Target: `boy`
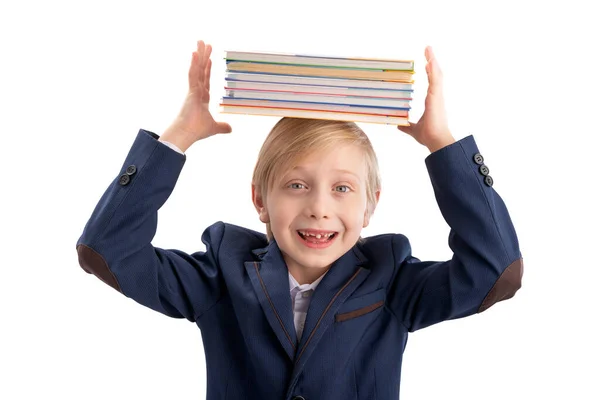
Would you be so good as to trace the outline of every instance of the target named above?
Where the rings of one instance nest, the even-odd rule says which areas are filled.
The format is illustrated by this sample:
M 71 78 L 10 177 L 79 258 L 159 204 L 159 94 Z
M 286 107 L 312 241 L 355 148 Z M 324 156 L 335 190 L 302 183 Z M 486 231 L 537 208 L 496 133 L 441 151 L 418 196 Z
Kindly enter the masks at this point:
M 492 180 L 472 136 L 455 142 L 447 126 L 442 93 L 441 72 L 429 46 L 426 51 L 429 85 L 425 112 L 418 123 L 398 128 L 432 151 L 426 162 L 438 204 L 451 229 L 449 242 L 455 256 L 447 262 L 423 262 L 412 256 L 408 239 L 399 233 L 360 238 L 361 229 L 367 226 L 379 199 L 380 187 L 376 156 L 366 135 L 354 123 L 283 118 L 275 125 L 260 151 L 252 182 L 252 199 L 262 222 L 267 224 L 267 235 L 223 222 L 214 223 L 201 235 L 207 251 L 192 254 L 155 248 L 150 243 L 157 226 L 157 211 L 171 194 L 186 158 L 184 153 L 194 142 L 232 129 L 227 123 L 216 122 L 208 111 L 211 47 L 199 41 L 189 72 L 189 93 L 178 117 L 162 136 L 141 129 L 124 163 L 121 175 L 111 184 L 96 207 L 76 245 L 80 266 L 118 291 L 144 305 L 172 317 L 185 318 L 198 324 L 203 336 L 207 368 L 207 399 L 398 399 L 402 357 L 408 333 L 439 322 L 484 311 L 496 302 L 512 297 L 520 287 L 523 266 L 517 238 L 504 202 L 492 188 Z

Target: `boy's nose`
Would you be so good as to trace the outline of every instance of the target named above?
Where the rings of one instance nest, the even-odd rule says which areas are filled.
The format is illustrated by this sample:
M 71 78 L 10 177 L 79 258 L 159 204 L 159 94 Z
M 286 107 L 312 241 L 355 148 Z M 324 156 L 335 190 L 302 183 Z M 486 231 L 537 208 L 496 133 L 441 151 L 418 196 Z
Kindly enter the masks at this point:
M 329 218 L 330 211 L 330 200 L 327 193 L 316 193 L 308 202 L 306 208 L 308 215 L 312 218 L 320 219 L 325 218 Z
M 317 219 L 329 218 L 327 214 L 325 212 L 321 212 L 317 211 L 310 214 L 311 219 L 312 218 Z

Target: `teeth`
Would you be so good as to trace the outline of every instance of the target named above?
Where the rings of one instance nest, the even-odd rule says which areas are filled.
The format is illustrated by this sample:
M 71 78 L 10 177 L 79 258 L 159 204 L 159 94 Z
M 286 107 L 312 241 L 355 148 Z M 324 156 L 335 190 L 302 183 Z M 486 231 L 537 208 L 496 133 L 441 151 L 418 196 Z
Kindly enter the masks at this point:
M 330 237 L 334 235 L 334 233 L 320 234 L 314 234 L 301 231 L 300 232 L 301 234 L 305 236 L 312 236 L 317 238 L 318 239 L 319 239 L 323 237 Z

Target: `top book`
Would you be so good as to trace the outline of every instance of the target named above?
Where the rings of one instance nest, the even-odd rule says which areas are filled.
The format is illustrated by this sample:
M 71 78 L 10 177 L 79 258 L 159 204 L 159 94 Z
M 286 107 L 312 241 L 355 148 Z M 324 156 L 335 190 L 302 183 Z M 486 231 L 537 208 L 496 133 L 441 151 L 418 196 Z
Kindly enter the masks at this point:
M 225 60 L 262 63 L 289 64 L 313 66 L 330 66 L 351 68 L 392 70 L 405 71 L 414 71 L 414 61 L 410 60 L 401 60 L 370 58 L 348 57 L 329 57 L 313 55 L 282 53 L 271 53 L 229 51 L 225 51 Z

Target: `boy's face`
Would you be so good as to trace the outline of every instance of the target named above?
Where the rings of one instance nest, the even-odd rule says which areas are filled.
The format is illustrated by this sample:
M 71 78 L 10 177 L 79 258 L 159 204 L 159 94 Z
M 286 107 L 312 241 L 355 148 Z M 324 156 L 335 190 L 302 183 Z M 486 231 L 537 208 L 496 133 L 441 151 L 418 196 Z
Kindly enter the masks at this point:
M 272 232 L 290 271 L 300 284 L 312 282 L 324 273 L 332 263 L 354 246 L 360 235 L 362 228 L 368 226 L 366 168 L 364 152 L 357 146 L 348 144 L 337 147 L 330 151 L 313 154 L 301 160 L 299 164 L 282 176 L 276 176 L 274 187 L 270 188 L 265 202 L 253 188 L 253 200 L 263 223 L 270 222 Z M 335 234 L 329 239 L 302 235 L 311 230 L 319 230 Z

